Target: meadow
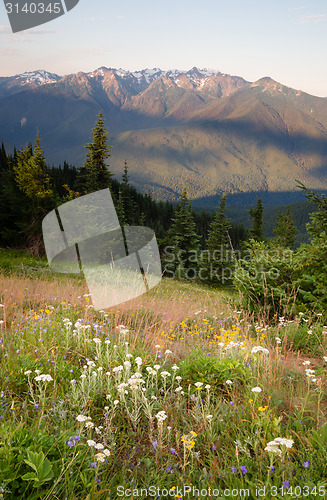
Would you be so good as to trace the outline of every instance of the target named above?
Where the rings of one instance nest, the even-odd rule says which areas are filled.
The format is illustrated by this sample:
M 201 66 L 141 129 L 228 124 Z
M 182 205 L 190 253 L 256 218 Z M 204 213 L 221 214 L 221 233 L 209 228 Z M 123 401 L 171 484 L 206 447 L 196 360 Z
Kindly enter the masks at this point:
M 0 499 L 93 500 L 128 498 L 222 499 L 229 498 L 268 499 L 327 498 L 327 449 L 326 397 L 327 331 L 323 316 L 312 311 L 268 323 L 239 308 L 240 298 L 234 291 L 214 289 L 191 282 L 163 279 L 156 288 L 132 301 L 104 311 L 94 312 L 84 281 L 79 277 L 52 275 L 44 261 L 20 253 L 0 251 Z

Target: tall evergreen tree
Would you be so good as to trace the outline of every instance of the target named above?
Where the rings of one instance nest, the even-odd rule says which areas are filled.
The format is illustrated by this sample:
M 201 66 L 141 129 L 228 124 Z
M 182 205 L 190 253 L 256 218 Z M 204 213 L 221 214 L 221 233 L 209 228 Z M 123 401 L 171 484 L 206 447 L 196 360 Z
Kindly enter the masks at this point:
M 46 163 L 43 151 L 41 147 L 39 133 L 37 132 L 36 141 L 34 151 L 30 145 L 17 153 L 17 160 L 13 162 L 13 173 L 16 184 L 23 196 L 21 197 L 22 213 L 18 223 L 21 229 L 22 236 L 24 236 L 29 250 L 38 255 L 44 252 L 41 225 L 43 217 L 54 207 L 55 203 L 53 193 L 50 184 L 50 180 L 47 171 Z
M 229 243 L 229 231 L 231 227 L 231 224 L 226 214 L 226 194 L 224 193 L 221 199 L 219 204 L 218 209 L 209 228 L 208 237 L 206 241 L 206 245 L 208 249 L 214 250 Z
M 104 120 L 102 111 L 100 111 L 94 129 L 93 127 L 92 141 L 85 147 L 88 151 L 86 155 L 86 160 L 83 166 L 79 170 L 77 182 L 77 188 L 81 193 L 85 194 L 110 187 L 112 173 L 107 170 L 106 159 L 111 155 L 109 154 L 111 147 L 107 143 L 108 139 L 104 124 Z
M 277 220 L 276 224 L 273 229 L 273 231 L 276 236 L 276 241 L 280 246 L 287 247 L 294 249 L 295 243 L 295 237 L 297 230 L 295 226 L 295 222 L 293 216 L 290 211 L 290 207 L 287 205 L 286 214 L 281 213 L 283 212 L 278 211 Z
M 218 208 L 210 225 L 206 242 L 206 249 L 203 253 L 203 262 L 204 268 L 200 277 L 211 282 L 225 284 L 231 282 L 234 266 L 232 249 L 230 245 L 230 239 L 229 232 L 231 228 L 231 224 L 226 214 L 226 194 L 224 193 L 220 201 Z
M 257 241 L 261 241 L 264 239 L 263 232 L 263 209 L 262 200 L 260 197 L 257 201 L 257 204 L 255 208 L 250 208 L 249 213 L 253 221 L 253 226 L 251 230 L 250 231 L 250 237 Z
M 196 227 L 193 215 L 191 204 L 188 198 L 187 189 L 185 184 L 181 198 L 174 215 L 171 226 L 167 234 L 166 243 L 166 257 L 164 260 L 164 266 L 167 272 L 167 276 L 173 276 L 192 279 L 196 277 L 198 265 L 199 243 L 199 237 L 196 232 Z M 169 257 L 167 259 L 167 252 Z
M 123 226 L 124 226 L 127 224 L 126 219 L 124 205 L 122 193 L 122 189 L 119 189 L 118 198 L 116 203 L 115 204 L 116 211 L 120 225 Z
M 122 199 L 121 203 L 123 208 L 124 214 L 125 223 L 129 225 L 133 225 L 137 223 L 137 219 L 136 214 L 137 208 L 135 202 L 133 198 L 133 191 L 129 183 L 128 170 L 127 161 L 125 161 L 124 166 L 124 171 L 122 177 L 122 183 L 120 191 L 121 191 L 120 195 Z
M 20 190 L 30 199 L 32 204 L 36 206 L 39 204 L 40 200 L 50 198 L 53 194 L 50 184 L 50 180 L 47 171 L 46 163 L 43 151 L 40 144 L 39 132 L 37 132 L 35 148 L 34 149 L 34 153 L 30 144 L 27 148 L 20 151 L 17 155 L 17 165 L 14 166 L 14 170 L 16 182 Z

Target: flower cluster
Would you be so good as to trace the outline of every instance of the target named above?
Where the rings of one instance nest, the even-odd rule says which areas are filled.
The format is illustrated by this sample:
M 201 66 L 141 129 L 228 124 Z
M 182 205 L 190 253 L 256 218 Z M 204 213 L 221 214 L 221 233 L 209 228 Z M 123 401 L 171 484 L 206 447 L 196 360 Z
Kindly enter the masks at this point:
M 251 351 L 252 354 L 257 354 L 255 353 L 261 352 L 265 354 L 269 354 L 269 350 L 261 346 L 254 346 Z
M 73 436 L 69 437 L 69 439 L 67 443 L 68 446 L 71 447 L 76 446 L 74 445 L 80 441 L 80 436 L 76 435 L 78 436 Z
M 36 381 L 49 382 L 53 381 L 53 379 L 51 375 L 47 374 L 40 374 L 33 379 Z
M 280 456 L 282 455 L 282 450 L 279 448 L 282 446 L 286 447 L 288 449 L 292 448 L 292 447 L 294 443 L 293 439 L 279 438 L 280 437 L 276 438 L 272 441 L 267 443 L 265 450 L 266 451 L 277 454 Z
M 195 445 L 195 442 L 193 438 L 197 438 L 197 434 L 193 431 L 189 431 L 191 432 L 187 435 L 182 435 L 181 439 L 183 443 L 185 448 L 189 450 L 192 450 Z

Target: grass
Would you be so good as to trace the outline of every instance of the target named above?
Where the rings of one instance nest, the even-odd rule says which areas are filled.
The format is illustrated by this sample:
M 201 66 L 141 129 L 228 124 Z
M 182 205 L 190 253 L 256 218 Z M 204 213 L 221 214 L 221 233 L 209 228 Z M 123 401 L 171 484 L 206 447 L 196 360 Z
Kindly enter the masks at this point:
M 112 499 L 137 497 L 142 498 L 276 498 L 326 498 L 327 425 L 326 420 L 326 329 L 315 313 L 301 315 L 291 322 L 281 319 L 278 325 L 260 324 L 235 306 L 237 297 L 227 291 L 218 291 L 190 283 L 165 280 L 147 294 L 110 310 L 94 312 L 82 278 L 53 276 L 42 262 L 30 260 L 24 254 L 14 254 L 12 259 L 0 251 L 0 261 L 3 271 L 0 278 L 0 499 Z M 287 439 L 278 444 L 276 438 Z M 21 272 L 20 257 L 24 268 Z

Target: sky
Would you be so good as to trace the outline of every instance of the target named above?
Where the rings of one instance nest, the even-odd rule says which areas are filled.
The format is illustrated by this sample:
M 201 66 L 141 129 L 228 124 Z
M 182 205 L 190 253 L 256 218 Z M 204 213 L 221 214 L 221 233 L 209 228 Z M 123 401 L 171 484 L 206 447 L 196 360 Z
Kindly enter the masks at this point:
M 4 3 L 0 4 L 0 76 L 9 76 L 24 72 L 42 69 L 62 75 L 80 71 L 89 72 L 101 66 L 134 70 L 157 67 L 164 70 L 173 69 L 187 70 L 193 67 L 207 68 L 242 77 L 249 81 L 255 81 L 267 75 L 285 85 L 322 97 L 327 97 L 327 67 L 326 60 L 327 38 L 327 0 L 200 0 L 166 0 L 162 2 L 155 0 L 118 0 L 80 0 L 77 6 L 62 17 L 33 29 L 12 34 Z

